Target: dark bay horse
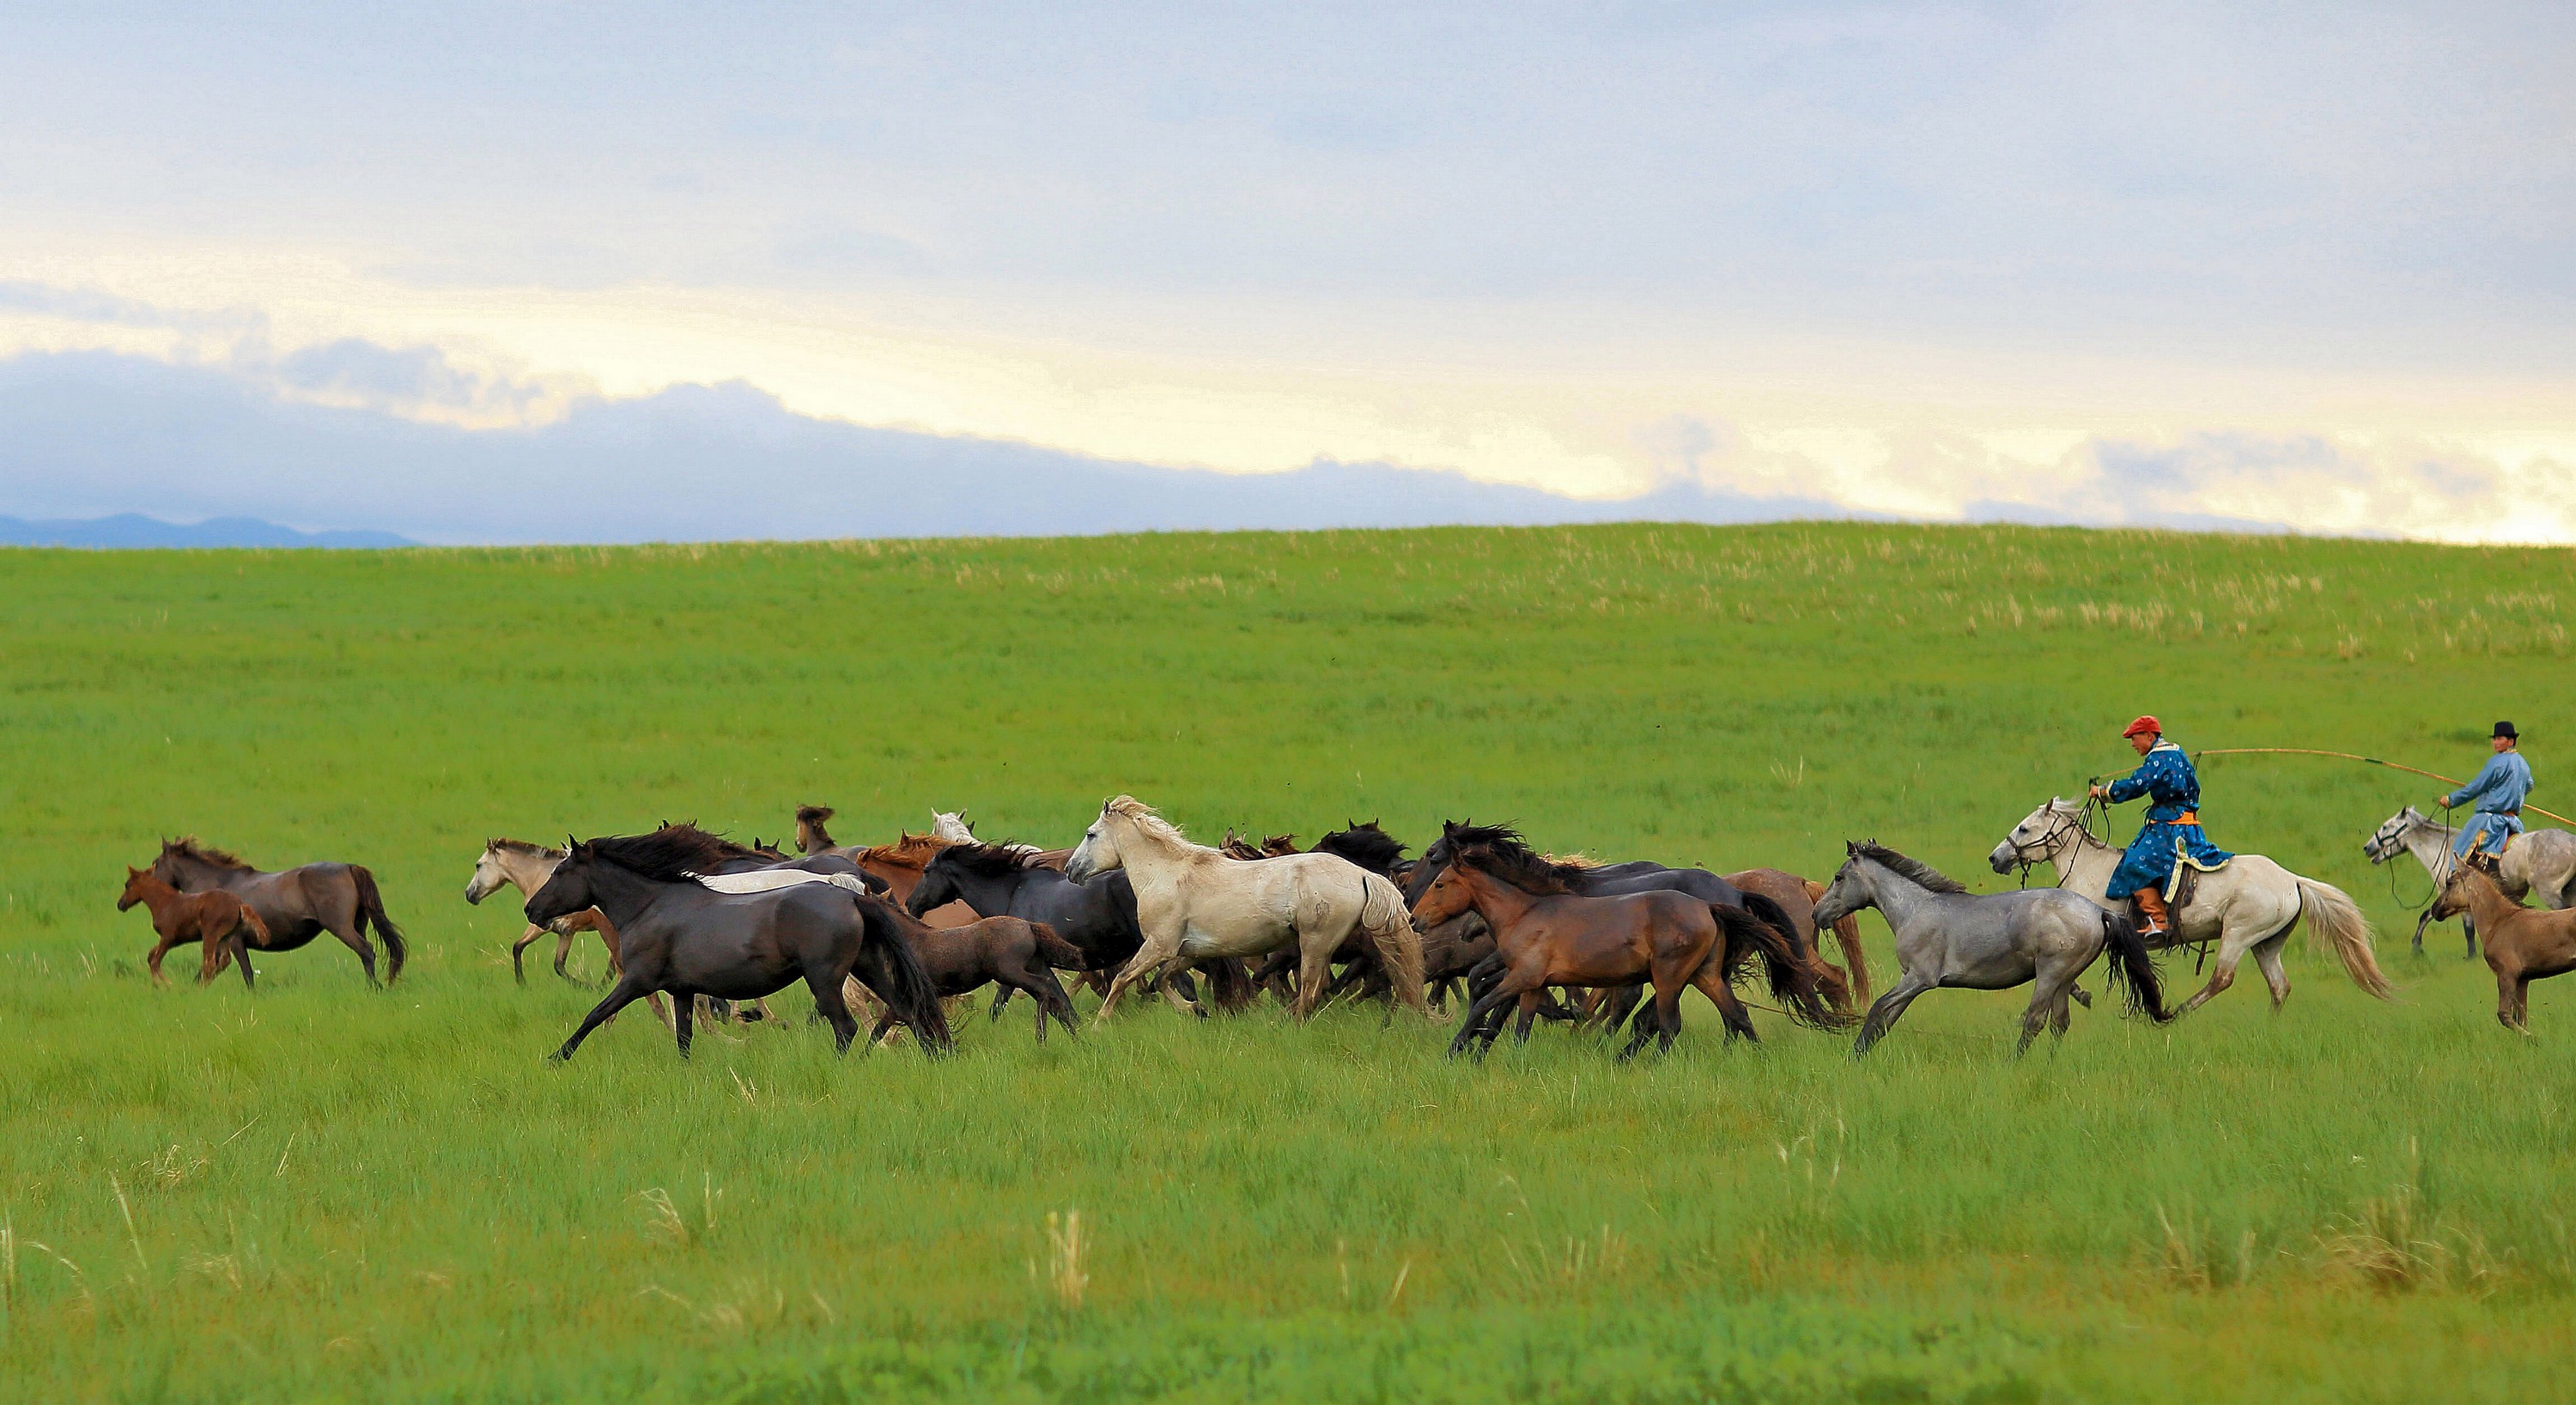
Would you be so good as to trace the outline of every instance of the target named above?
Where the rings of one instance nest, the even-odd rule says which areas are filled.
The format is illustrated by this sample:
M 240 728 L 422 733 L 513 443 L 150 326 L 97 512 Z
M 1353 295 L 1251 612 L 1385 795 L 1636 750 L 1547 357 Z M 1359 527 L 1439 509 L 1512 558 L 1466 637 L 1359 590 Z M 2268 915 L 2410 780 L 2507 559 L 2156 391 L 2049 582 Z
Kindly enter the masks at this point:
M 967 995 L 991 983 L 1001 988 L 991 1008 L 991 1020 L 1000 1020 L 1005 998 L 1013 991 L 1027 993 L 1036 1004 L 1035 1039 L 1044 1044 L 1050 1015 L 1059 1020 L 1071 1035 L 1079 1036 L 1073 1006 L 1053 973 L 1057 969 L 1077 969 L 1084 956 L 1062 940 L 1048 924 L 1010 916 L 981 918 L 959 927 L 933 927 L 904 912 L 893 911 L 894 924 L 912 948 L 940 999 Z M 871 1044 L 882 1038 L 898 1018 L 889 1006 L 869 1034 Z
M 1545 988 L 1560 985 L 1607 987 L 1652 982 L 1655 1004 L 1638 1018 L 1621 1059 L 1633 1056 L 1651 1035 L 1668 1051 L 1679 1030 L 1679 997 L 1684 988 L 1697 988 L 1716 1005 L 1730 1037 L 1759 1038 L 1731 983 L 1759 952 L 1771 974 L 1775 993 L 1800 1021 L 1827 1028 L 1839 1018 L 1826 1008 L 1807 968 L 1791 947 L 1791 932 L 1736 906 L 1716 904 L 1667 888 L 1607 897 L 1575 894 L 1551 864 L 1517 845 L 1502 848 L 1480 843 L 1456 846 L 1412 910 L 1417 923 L 1433 925 L 1473 908 L 1493 930 L 1503 974 L 1472 1004 L 1450 1051 L 1458 1054 L 1481 1036 L 1486 1048 L 1498 1036 L 1508 1004 L 1520 1007 L 1516 1040 L 1525 1040 Z
M 802 978 L 844 1052 L 858 1031 L 841 986 L 853 975 L 911 1029 L 928 1054 L 946 1051 L 951 1037 L 929 979 L 885 903 L 822 880 L 740 895 L 713 891 L 696 880 L 722 870 L 740 848 L 687 824 L 641 836 L 605 837 L 568 845 L 568 854 L 526 906 L 527 920 L 540 924 L 595 906 L 619 932 L 622 966 L 616 984 L 553 1057 L 567 1060 L 591 1031 L 628 1003 L 655 991 L 673 994 L 673 1030 L 682 1056 L 690 1050 L 694 996 L 738 1001 L 763 998 Z M 845 862 L 818 856 L 793 866 Z
M 266 946 L 270 934 L 257 913 L 228 891 L 184 894 L 145 870 L 129 867 L 127 880 L 116 907 L 121 913 L 140 903 L 146 905 L 159 941 L 146 958 L 152 982 L 157 985 L 167 985 L 162 966 L 165 954 L 175 946 L 203 942 L 199 985 L 210 984 L 228 962 L 238 962 L 246 988 L 256 988 L 247 952 L 250 945 Z
M 370 984 L 377 982 L 375 952 L 365 933 L 369 927 L 383 940 L 390 960 L 385 982 L 398 981 L 408 949 L 402 934 L 386 915 L 373 874 L 364 866 L 331 862 L 315 863 L 277 872 L 258 871 L 229 853 L 199 843 L 193 835 L 165 841 L 149 871 L 154 878 L 185 893 L 229 891 L 257 913 L 270 935 L 264 951 L 288 951 L 300 948 L 327 930 L 357 953 Z

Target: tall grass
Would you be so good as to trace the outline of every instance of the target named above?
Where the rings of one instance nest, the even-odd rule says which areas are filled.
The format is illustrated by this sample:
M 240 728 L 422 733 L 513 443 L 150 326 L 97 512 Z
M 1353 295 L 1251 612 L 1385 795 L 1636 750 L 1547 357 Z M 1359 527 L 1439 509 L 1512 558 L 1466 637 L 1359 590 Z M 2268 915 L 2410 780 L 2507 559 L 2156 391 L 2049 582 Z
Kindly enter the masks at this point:
M 1764 1015 L 1761 1046 L 1725 1048 L 1702 1007 L 1672 1057 L 1625 1066 L 1555 1030 L 1475 1065 L 1442 1058 L 1443 1033 L 1367 1010 L 1187 1023 L 1157 1005 L 1040 1050 L 1019 1021 L 970 1021 L 945 1064 L 896 1049 L 841 1061 L 798 1019 L 705 1037 L 686 1065 L 640 1013 L 604 1031 L 566 1068 L 539 1065 L 594 995 L 553 980 L 508 981 L 515 904 L 458 900 L 483 838 L 635 830 L 667 817 L 776 836 L 799 801 L 836 804 L 844 836 L 887 835 L 965 805 L 988 836 L 1066 843 L 1106 794 L 1132 790 L 1198 832 L 1320 830 L 1371 816 L 1418 844 L 1444 816 L 1518 820 L 1552 849 L 1825 873 L 1847 837 L 1877 837 L 1992 889 L 1982 855 L 2024 811 L 2128 760 L 2117 726 L 2155 710 L 2187 745 L 2313 744 L 2469 768 L 2491 712 L 2517 719 L 2548 782 L 2548 736 L 2565 736 L 2567 553 L 2132 534 L 1789 525 L 470 552 L 0 554 L 0 706 L 18 753 L 0 778 L 10 857 L 0 887 L 0 1392 L 36 1398 L 1039 1398 L 2402 1399 L 2545 1394 L 2569 1345 L 2576 1249 L 2550 1187 L 2571 1183 L 2565 993 L 2536 989 L 2533 1040 L 2497 1031 L 2484 967 L 2394 955 L 2411 920 L 2357 850 L 2373 824 L 2429 786 L 2322 761 L 2218 762 L 2205 771 L 2213 836 L 2350 889 L 2372 911 L 2403 1000 L 2383 1007 L 2301 951 L 2281 1015 L 2246 985 L 2169 1030 L 2083 1013 L 2065 1042 L 2008 1059 L 2019 996 L 1936 991 L 1870 1058 Z M 371 992 L 335 943 L 261 959 L 261 991 L 148 987 L 142 918 L 111 911 L 119 869 L 186 829 L 271 866 L 327 856 L 369 863 L 416 948 L 402 985 Z

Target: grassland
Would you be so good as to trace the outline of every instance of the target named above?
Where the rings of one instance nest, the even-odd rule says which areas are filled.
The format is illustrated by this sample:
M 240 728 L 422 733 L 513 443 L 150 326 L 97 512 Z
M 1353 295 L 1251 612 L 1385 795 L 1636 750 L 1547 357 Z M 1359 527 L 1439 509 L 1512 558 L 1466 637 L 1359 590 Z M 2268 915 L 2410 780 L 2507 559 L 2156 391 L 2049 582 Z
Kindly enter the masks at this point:
M 2378 1006 L 2301 948 L 2283 1015 L 2248 984 L 2166 1031 L 2088 1013 L 2061 1046 L 2009 1062 L 2014 996 L 1929 995 L 1869 1063 L 1766 1015 L 1761 1048 L 1723 1048 L 1703 1007 L 1673 1057 L 1627 1066 L 1555 1032 L 1475 1066 L 1441 1059 L 1444 1032 L 1348 1010 L 1293 1028 L 1272 1012 L 1196 1026 L 1154 1007 L 1072 1044 L 974 1022 L 944 1065 L 898 1050 L 841 1063 L 799 1022 L 708 1040 L 682 1065 L 649 1019 L 622 1019 L 564 1069 L 539 1064 L 590 998 L 550 977 L 510 984 L 511 903 L 466 907 L 459 891 L 483 838 L 636 830 L 666 816 L 775 836 L 799 801 L 837 804 L 845 839 L 969 806 L 985 833 L 1064 843 L 1107 793 L 1133 790 L 1193 829 L 1318 830 L 1370 815 L 1417 842 L 1443 815 L 1518 819 L 1552 848 L 1825 872 L 1847 837 L 1879 837 L 1991 889 L 1982 854 L 2036 802 L 2123 764 L 2117 724 L 2154 709 L 2189 746 L 2295 743 L 2470 768 L 2494 715 L 2518 721 L 2550 786 L 2569 734 L 2570 553 L 2053 531 L 1781 526 L 482 552 L 0 554 L 0 1056 L 0 1397 L 20 1399 L 852 1399 L 2369 1400 L 2554 1397 L 2576 1340 L 2576 1242 L 2567 1223 L 2576 982 L 2535 987 L 2531 1040 L 2498 1030 L 2484 966 L 2402 954 L 2409 916 L 2358 842 L 2430 783 L 2326 761 L 2217 762 L 2206 773 L 2213 835 L 2348 888 L 2373 912 L 2402 1001 Z M 121 869 L 184 829 L 272 866 L 331 856 L 370 864 L 416 949 L 402 984 L 378 993 L 328 944 L 264 961 L 261 993 L 148 986 L 143 917 L 111 911 Z

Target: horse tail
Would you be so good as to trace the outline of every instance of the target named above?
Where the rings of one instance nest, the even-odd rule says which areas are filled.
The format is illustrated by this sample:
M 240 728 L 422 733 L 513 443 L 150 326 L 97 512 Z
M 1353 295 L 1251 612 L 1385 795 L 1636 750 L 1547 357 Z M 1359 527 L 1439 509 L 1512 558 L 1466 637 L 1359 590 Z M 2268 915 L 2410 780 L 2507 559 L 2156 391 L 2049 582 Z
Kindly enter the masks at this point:
M 2333 951 L 2354 983 L 2368 994 L 2384 1000 L 2393 998 L 2393 989 L 2376 964 L 2371 930 L 2364 914 L 2348 895 L 2331 885 L 2293 874 L 2312 938 Z
M 2144 1014 L 2158 1025 L 2170 1022 L 2175 1015 L 2164 1006 L 2160 977 L 2142 936 L 2125 913 L 2101 909 L 2104 939 L 2106 984 L 2125 986 L 2126 1004 L 2131 1014 Z
M 1418 1013 L 1428 1017 L 1428 1006 L 1423 993 L 1423 958 L 1419 934 L 1415 930 L 1401 890 L 1389 879 L 1364 871 L 1360 924 L 1375 946 L 1396 998 Z
M 876 956 L 885 984 L 867 982 L 898 1020 L 911 1029 L 926 1055 L 935 1057 L 953 1048 L 953 1039 L 935 988 L 898 921 L 894 909 L 880 899 L 851 897 L 862 921 L 861 957 Z
M 1743 906 L 1711 904 L 1710 909 L 1720 925 L 1727 952 L 1721 972 L 1731 985 L 1749 958 L 1758 954 L 1765 966 L 1770 992 L 1793 1021 L 1811 1028 L 1830 1029 L 1850 1025 L 1854 1017 L 1834 1011 L 1823 996 L 1811 957 L 1797 937 L 1795 927 L 1777 903 L 1758 894 L 1746 893 Z
M 1039 954 L 1053 969 L 1082 970 L 1087 968 L 1087 959 L 1082 952 L 1060 937 L 1050 924 L 1043 922 L 1031 922 L 1030 927 Z
M 376 882 L 371 872 L 362 865 L 348 865 L 356 887 L 360 926 L 371 926 L 384 943 L 389 954 L 388 986 L 398 979 L 404 967 L 407 951 L 406 939 L 386 914 Z
M 1835 922 L 1832 927 L 1842 954 L 1848 977 L 1851 998 L 1856 1005 L 1866 1006 L 1872 998 L 1864 948 L 1861 939 L 1856 914 L 1847 914 Z M 1821 901 L 1828 885 L 1813 880 L 1804 880 L 1803 885 L 1811 904 Z

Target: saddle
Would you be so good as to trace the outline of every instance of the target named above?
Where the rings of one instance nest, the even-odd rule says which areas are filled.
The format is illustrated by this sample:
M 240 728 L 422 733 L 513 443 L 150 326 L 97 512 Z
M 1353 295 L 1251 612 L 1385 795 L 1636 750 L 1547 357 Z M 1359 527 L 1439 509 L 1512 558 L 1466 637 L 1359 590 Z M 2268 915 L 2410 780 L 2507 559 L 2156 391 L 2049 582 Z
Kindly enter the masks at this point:
M 2204 863 L 2183 850 L 2177 838 L 2176 863 L 2165 885 L 2164 895 L 2168 908 L 2177 914 L 2191 903 L 2196 889 L 2198 874 L 2222 870 L 2230 860 L 2221 860 L 2216 863 Z

